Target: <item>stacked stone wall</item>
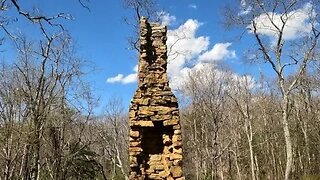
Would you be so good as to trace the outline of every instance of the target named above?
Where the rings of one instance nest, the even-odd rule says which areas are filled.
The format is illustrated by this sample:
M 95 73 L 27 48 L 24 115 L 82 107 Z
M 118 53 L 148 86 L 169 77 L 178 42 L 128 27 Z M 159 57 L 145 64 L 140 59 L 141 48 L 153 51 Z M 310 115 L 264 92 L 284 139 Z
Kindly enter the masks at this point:
M 179 112 L 177 100 L 169 86 L 167 75 L 167 48 L 166 44 L 167 36 L 167 28 L 156 23 L 148 23 L 146 18 L 141 18 L 140 23 L 140 49 L 138 71 L 138 88 L 135 93 L 130 106 L 129 115 L 130 134 L 129 141 L 130 175 L 130 180 L 157 179 L 180 180 L 184 179 L 182 172 L 182 145 L 181 128 L 179 118 Z

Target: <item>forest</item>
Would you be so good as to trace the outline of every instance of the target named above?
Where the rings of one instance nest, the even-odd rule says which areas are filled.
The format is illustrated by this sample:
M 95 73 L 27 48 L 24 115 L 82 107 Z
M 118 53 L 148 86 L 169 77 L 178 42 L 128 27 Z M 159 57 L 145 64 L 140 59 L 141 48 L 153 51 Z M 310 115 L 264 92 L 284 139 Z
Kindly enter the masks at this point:
M 226 29 L 237 28 L 247 32 L 248 28 L 255 43 L 250 49 L 250 53 L 246 59 L 252 63 L 266 64 L 270 74 L 261 73 L 254 83 L 250 75 L 246 75 L 241 78 L 234 76 L 231 68 L 224 64 L 219 64 L 219 71 L 210 67 L 189 74 L 185 84 L 176 91 L 179 103 L 183 142 L 183 172 L 186 180 L 221 180 L 228 179 L 275 180 L 290 179 L 316 180 L 320 179 L 320 66 L 319 62 L 320 58 L 320 0 L 246 0 L 247 10 L 240 16 L 235 4 L 228 4 L 220 15 L 224 17 L 224 25 Z M 129 167 L 128 150 L 128 107 L 123 107 L 121 98 L 110 98 L 105 106 L 103 113 L 99 114 L 94 112 L 98 101 L 93 92 L 90 83 L 84 78 L 87 74 L 85 62 L 76 54 L 73 38 L 64 25 L 73 17 L 63 12 L 49 16 L 41 11 L 25 9 L 19 0 L 0 0 L 0 20 L 1 32 L 0 47 L 9 43 L 13 44 L 17 59 L 13 60 L 0 59 L 0 179 L 9 180 L 19 179 L 28 180 L 50 179 L 55 180 L 92 179 L 111 180 L 128 180 Z M 142 15 L 157 21 L 154 4 L 158 1 L 146 0 L 124 0 L 125 6 L 131 13 L 126 20 L 132 23 L 127 26 L 133 31 L 128 43 L 137 48 L 137 21 Z M 310 32 L 298 39 L 288 40 L 286 28 L 294 14 L 308 3 L 309 9 L 307 20 L 310 25 Z M 13 33 L 14 25 L 17 21 L 32 24 L 37 30 L 37 40 L 30 41 L 27 33 Z M 73 3 L 86 11 L 94 1 L 78 0 Z M 262 29 L 266 28 L 274 34 L 274 41 L 271 46 L 267 37 L 263 36 Z M 258 22 L 261 14 L 264 14 L 265 27 Z

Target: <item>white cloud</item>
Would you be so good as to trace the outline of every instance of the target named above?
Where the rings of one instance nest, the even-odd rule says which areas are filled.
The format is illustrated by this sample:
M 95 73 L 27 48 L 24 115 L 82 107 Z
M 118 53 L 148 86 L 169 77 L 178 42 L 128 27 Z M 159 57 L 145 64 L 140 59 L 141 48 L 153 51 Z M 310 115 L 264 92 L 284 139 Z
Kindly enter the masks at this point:
M 170 75 L 170 87 L 174 90 L 182 89 L 185 85 L 188 80 L 190 75 L 195 74 L 196 74 L 199 72 L 208 71 L 213 67 L 212 64 L 207 63 L 203 63 L 199 62 L 192 67 L 184 67 L 178 71 Z
M 202 24 L 196 20 L 190 19 L 176 29 L 168 31 L 168 39 L 167 44 L 169 51 L 169 55 L 168 72 L 170 80 L 170 87 L 175 90 L 183 86 L 188 78 L 189 74 L 202 70 L 211 69 L 216 61 L 222 60 L 230 58 L 235 58 L 236 54 L 234 50 L 227 49 L 231 46 L 231 43 L 218 43 L 214 45 L 210 50 L 209 48 L 210 42 L 210 38 L 205 36 L 196 36 L 197 31 Z
M 134 72 L 138 72 L 138 64 L 134 66 L 133 70 Z
M 195 4 L 189 4 L 188 7 L 193 9 L 197 9 L 197 5 Z
M 161 21 L 161 25 L 169 26 L 170 25 L 176 21 L 176 17 L 172 15 L 169 14 L 169 13 L 162 11 L 158 13 L 158 17 L 159 16 Z
M 107 79 L 108 84 L 109 83 L 112 83 L 121 82 L 123 78 L 124 75 L 122 74 L 118 74 L 117 76 L 111 77 Z
M 134 66 L 133 70 L 134 72 L 126 76 L 122 75 L 124 74 L 119 74 L 113 77 L 111 77 L 107 79 L 107 83 L 119 83 L 126 84 L 133 83 L 137 81 L 137 77 L 138 65 Z
M 248 75 L 246 75 L 240 76 L 236 74 L 232 74 L 231 77 L 230 77 L 233 82 L 232 86 L 235 87 L 240 86 L 242 88 L 252 89 L 258 86 L 257 85 L 257 84 L 252 76 Z M 229 89 L 234 89 L 231 87 L 229 87 Z
M 196 35 L 199 28 L 203 24 L 198 21 L 193 19 L 188 19 L 186 22 L 177 28 L 172 30 L 168 30 L 167 38 L 168 54 L 168 71 L 170 82 L 170 87 L 174 90 L 181 88 L 186 82 L 190 74 L 195 73 L 199 71 L 205 71 L 209 72 L 209 70 L 215 67 L 215 62 L 227 59 L 236 57 L 235 51 L 230 49 L 232 44 L 227 42 L 225 43 L 218 43 L 211 46 L 210 43 L 210 38 L 207 36 L 198 36 Z M 122 74 L 107 79 L 107 83 L 119 83 L 126 84 L 136 82 L 137 76 L 138 66 L 136 65 L 133 69 L 134 72 L 126 76 Z M 224 74 L 221 70 L 216 69 L 217 74 Z
M 310 3 L 306 3 L 302 8 L 289 12 L 288 11 L 288 15 L 283 17 L 285 21 L 287 21 L 283 31 L 283 36 L 284 40 L 291 40 L 308 35 L 312 30 L 312 24 L 307 20 L 309 20 L 311 16 L 315 16 L 315 12 L 312 10 L 312 6 Z M 272 23 L 273 22 L 280 30 L 283 25 L 281 18 L 281 14 L 278 14 L 273 12 L 269 12 L 267 13 L 262 14 L 254 19 L 254 22 L 256 22 L 257 32 L 258 33 L 262 35 L 268 36 L 272 38 L 276 38 L 279 33 L 278 31 Z M 253 25 L 251 24 L 252 25 L 248 26 L 251 30 L 250 31 L 252 34 L 253 30 Z M 271 21 L 269 17 L 273 19 Z
M 201 25 L 197 20 L 190 19 L 186 21 L 186 22 L 176 29 L 168 31 L 168 38 L 167 42 L 169 59 L 168 57 L 169 62 L 168 67 L 168 71 L 170 75 L 170 73 L 180 71 L 188 61 L 197 56 L 203 51 L 207 50 L 209 43 L 209 37 L 200 36 L 196 38 L 196 32 Z
M 126 76 L 122 79 L 122 83 L 125 84 L 132 83 L 137 81 L 137 73 L 133 73 L 131 74 L 130 74 Z
M 188 84 L 184 82 L 187 81 L 192 77 L 194 81 L 191 83 L 194 83 L 203 90 L 207 88 L 211 89 L 213 84 L 219 84 L 226 90 L 233 90 L 237 88 L 243 88 L 252 89 L 258 86 L 253 77 L 249 75 L 240 75 L 228 70 L 223 70 L 216 68 L 214 64 L 201 62 L 191 68 L 186 67 L 182 71 L 183 76 L 176 77 L 173 81 L 175 85 L 179 85 L 176 88 L 181 90 L 185 93 L 188 93 L 187 89 Z
M 235 58 L 236 56 L 236 54 L 234 50 L 230 50 L 227 48 L 231 46 L 231 43 L 216 43 L 211 50 L 207 51 L 199 56 L 199 61 L 208 62 L 210 62 L 222 60 L 225 58 Z

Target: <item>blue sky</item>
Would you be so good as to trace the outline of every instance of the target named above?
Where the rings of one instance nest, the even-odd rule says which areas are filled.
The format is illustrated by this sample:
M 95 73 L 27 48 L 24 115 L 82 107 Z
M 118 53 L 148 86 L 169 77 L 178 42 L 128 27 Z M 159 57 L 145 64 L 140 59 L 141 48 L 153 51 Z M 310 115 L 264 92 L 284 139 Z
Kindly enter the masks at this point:
M 80 49 L 79 53 L 89 60 L 93 62 L 97 69 L 89 78 L 95 90 L 97 95 L 101 96 L 101 105 L 111 97 L 119 97 L 124 101 L 124 107 L 128 105 L 132 96 L 137 87 L 136 82 L 124 84 L 120 83 L 107 83 L 107 79 L 115 76 L 119 74 L 128 75 L 134 72 L 132 70 L 137 63 L 137 52 L 128 49 L 129 45 L 127 39 L 131 34 L 132 29 L 123 21 L 123 17 L 131 13 L 123 7 L 122 1 L 106 1 L 100 2 L 93 1 L 89 4 L 91 11 L 90 13 L 78 6 L 71 4 L 65 7 L 66 11 L 72 10 L 71 14 L 76 18 L 72 23 L 68 22 L 68 28 L 76 40 Z M 222 9 L 225 4 L 220 1 L 192 1 L 188 0 L 180 1 L 172 1 L 164 0 L 159 2 L 160 9 L 175 17 L 175 21 L 169 25 L 169 29 L 175 29 L 190 19 L 196 20 L 202 24 L 196 31 L 196 36 L 210 37 L 208 48 L 213 47 L 215 43 L 222 43 L 231 41 L 236 35 L 225 31 L 222 25 Z M 236 57 L 231 59 L 236 66 L 241 64 Z M 230 49 L 235 49 L 231 44 Z M 243 66 L 238 67 L 243 69 Z
M 129 49 L 129 45 L 127 39 L 132 33 L 132 28 L 125 23 L 123 18 L 131 13 L 129 10 L 124 8 L 122 1 L 109 0 L 103 1 L 91 0 L 89 4 L 90 12 L 79 5 L 76 0 L 50 0 L 44 1 L 34 0 L 30 0 L 30 3 L 22 5 L 27 9 L 32 8 L 31 4 L 50 15 L 60 12 L 70 13 L 75 20 L 65 21 L 65 26 L 70 32 L 76 43 L 78 55 L 89 62 L 88 66 L 95 69 L 86 77 L 92 86 L 97 97 L 100 97 L 100 106 L 96 112 L 101 112 L 103 106 L 110 98 L 114 97 L 121 98 L 125 107 L 129 105 L 132 96 L 137 86 L 134 80 L 135 73 L 135 67 L 137 64 L 137 52 Z M 185 51 L 186 55 L 174 59 L 169 66 L 171 84 L 174 89 L 184 82 L 185 75 L 190 72 L 209 66 L 215 66 L 216 63 L 221 62 L 227 64 L 234 72 L 234 76 L 240 77 L 245 74 L 250 74 L 252 80 L 258 77 L 260 71 L 270 67 L 265 64 L 247 64 L 242 61 L 243 54 L 247 49 L 253 47 L 253 42 L 249 32 L 245 33 L 241 40 L 239 40 L 239 35 L 242 31 L 224 29 L 222 24 L 223 18 L 222 9 L 228 1 L 187 0 L 159 0 L 159 10 L 162 11 L 164 23 L 169 26 L 168 37 L 168 45 L 176 40 L 177 36 L 184 34 L 188 35 L 187 39 L 175 47 L 175 49 Z M 32 27 L 22 23 L 20 25 L 27 34 L 34 34 Z M 270 32 L 261 30 L 260 33 L 272 39 Z M 296 31 L 291 29 L 291 36 L 287 39 L 296 37 Z M 2 58 L 9 58 L 13 55 L 9 52 Z M 239 2 L 239 12 L 241 6 Z M 264 21 L 263 16 L 260 21 Z M 235 1 L 228 2 L 235 3 Z

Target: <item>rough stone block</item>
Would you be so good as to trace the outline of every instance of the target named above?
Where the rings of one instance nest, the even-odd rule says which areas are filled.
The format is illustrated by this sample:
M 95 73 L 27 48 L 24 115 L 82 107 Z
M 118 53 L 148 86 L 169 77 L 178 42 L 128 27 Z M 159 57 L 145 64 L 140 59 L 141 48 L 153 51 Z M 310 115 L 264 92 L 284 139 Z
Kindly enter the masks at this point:
M 170 175 L 170 171 L 161 171 L 159 174 L 159 175 L 161 178 L 165 178 L 169 176 Z
M 129 155 L 132 156 L 136 156 L 141 154 L 141 152 L 135 151 L 130 151 L 129 149 Z
M 159 180 L 163 179 L 159 176 L 161 175 L 156 174 L 152 174 L 147 177 L 150 179 Z
M 180 141 L 174 141 L 173 144 L 174 147 L 181 147 L 182 146 L 182 142 Z
M 176 119 L 172 119 L 170 120 L 166 120 L 163 122 L 164 126 L 177 125 L 179 122 L 180 121 Z
M 132 152 L 142 152 L 142 148 L 140 147 L 129 147 L 129 151 Z
M 182 153 L 182 148 L 178 148 L 180 147 L 176 148 L 173 148 L 173 153 L 176 154 L 181 154 L 182 156 L 183 151 Z
M 181 127 L 180 124 L 176 124 L 178 125 L 174 125 L 173 128 L 174 130 L 178 130 L 182 128 Z
M 138 141 L 131 141 L 133 142 L 129 142 L 129 146 L 131 147 L 135 147 L 140 146 L 141 143 Z
M 182 160 L 178 159 L 180 160 L 174 160 L 173 163 L 174 166 L 182 166 Z
M 129 118 L 135 118 L 135 117 L 136 114 L 134 110 L 130 110 L 129 113 Z
M 130 133 L 130 137 L 137 137 L 135 138 L 139 137 L 139 131 L 132 131 L 131 129 Z
M 162 155 L 158 154 L 160 155 L 151 155 L 150 157 L 150 161 L 154 161 L 158 162 L 161 161 L 162 157 Z
M 154 127 L 154 123 L 153 125 L 152 121 L 145 121 L 139 120 L 141 121 L 137 121 L 137 125 L 143 127 Z
M 172 115 L 168 114 L 170 115 L 158 115 L 152 116 L 149 118 L 153 121 L 163 121 L 168 120 L 172 118 Z
M 157 171 L 161 171 L 164 170 L 164 165 L 162 164 L 157 164 L 149 168 L 152 168 Z
M 174 178 L 170 176 L 166 178 L 168 179 L 166 180 L 174 180 Z
M 171 154 L 170 156 L 170 160 L 182 160 L 182 155 L 180 154 Z
M 170 172 L 171 172 L 173 178 L 177 178 L 182 176 L 182 168 L 179 166 L 174 166 L 170 168 Z
M 174 142 L 178 141 L 182 141 L 182 139 L 181 135 L 173 135 L 172 140 Z
M 172 144 L 172 140 L 171 140 L 169 135 L 165 135 L 165 133 L 162 138 L 163 138 L 163 141 L 164 145 L 168 145 Z
M 181 130 L 180 129 L 176 129 L 175 131 L 174 129 L 174 134 L 177 135 L 181 135 Z
M 152 110 L 151 112 L 149 108 L 142 107 L 144 108 L 139 109 L 138 113 L 138 117 L 139 116 L 143 117 L 150 116 L 154 115 L 154 113 Z

